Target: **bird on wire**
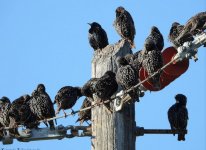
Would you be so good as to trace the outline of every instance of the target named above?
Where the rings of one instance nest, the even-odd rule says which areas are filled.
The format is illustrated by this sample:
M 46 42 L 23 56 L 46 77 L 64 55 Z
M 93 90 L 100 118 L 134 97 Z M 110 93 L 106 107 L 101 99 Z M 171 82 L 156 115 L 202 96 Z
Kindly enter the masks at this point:
M 46 119 L 50 118 L 55 117 L 55 111 L 53 107 L 53 104 L 48 94 L 47 94 L 45 86 L 42 84 L 38 84 L 37 88 L 33 91 L 31 98 L 29 101 L 29 106 L 33 114 L 34 114 L 38 121 L 43 120 L 45 120 L 44 123 L 47 127 L 48 126 Z M 50 129 L 52 130 L 56 129 L 55 128 L 53 120 L 51 120 L 49 121 Z
M 184 39 L 186 35 L 187 37 L 189 33 L 190 34 L 194 36 L 203 32 L 204 32 L 204 31 L 206 28 L 206 12 L 201 12 L 197 14 L 189 19 L 182 30 L 182 31 L 176 39 L 177 42 L 181 41 L 183 37 Z M 204 45 L 205 47 L 206 45 L 206 44 Z
M 182 132 L 178 134 L 178 141 L 185 141 L 185 133 L 182 133 L 184 132 L 182 131 L 187 129 L 188 118 L 189 120 L 188 115 L 188 111 L 186 107 L 187 99 L 187 97 L 185 95 L 181 94 L 177 94 L 175 97 L 176 103 L 169 108 L 168 113 L 168 119 L 172 130 L 178 130 Z
M 134 87 L 137 83 L 138 85 L 138 74 L 136 70 L 132 67 L 124 57 L 117 57 L 116 62 L 116 63 L 118 67 L 118 69 L 116 75 L 116 80 L 118 84 L 122 87 L 123 91 L 127 90 Z M 134 88 L 129 94 L 132 98 L 133 100 L 138 99 L 138 95 L 136 90 Z
M 111 71 L 107 71 L 103 76 L 99 78 L 95 85 L 94 91 L 95 89 L 95 94 L 100 98 L 101 102 L 106 101 L 104 100 L 109 100 L 114 93 L 115 95 L 115 91 L 116 93 L 118 89 L 118 85 L 116 81 L 116 75 L 115 73 Z M 107 104 L 104 105 L 109 109 L 107 110 L 111 111 L 110 108 L 110 104 L 107 103 Z
M 144 51 L 142 65 L 143 67 L 147 72 L 150 77 L 152 75 L 161 68 L 163 67 L 163 60 L 161 52 L 156 46 L 155 42 L 151 39 L 149 39 L 147 38 L 144 45 Z M 160 80 L 161 72 L 160 72 L 148 80 L 151 82 L 154 88 L 159 89 L 161 88 Z
M 0 124 L 1 124 L 3 128 L 1 130 L 5 127 L 8 127 L 12 129 L 9 129 L 9 133 L 12 137 L 19 138 L 20 136 L 18 132 L 17 126 L 13 121 L 11 124 L 10 119 L 10 113 L 11 103 L 9 98 L 4 96 L 0 99 L 1 112 L 0 113 Z M 8 134 L 7 133 L 3 131 L 4 134 Z
M 66 118 L 66 114 L 64 110 L 69 109 L 71 109 L 73 113 L 72 107 L 76 104 L 76 101 L 82 96 L 81 89 L 80 87 L 65 86 L 61 88 L 57 93 L 55 97 L 54 104 L 56 103 L 57 104 L 57 108 L 56 113 L 57 115 L 60 111 L 62 109 L 65 115 Z
M 176 41 L 176 39 L 180 34 L 183 30 L 184 29 L 184 25 L 181 25 L 181 24 L 177 22 L 173 22 L 171 27 L 170 30 L 168 37 L 169 41 L 172 43 L 175 48 L 179 48 L 178 47 L 183 45 L 184 42 L 191 41 L 194 39 L 192 35 L 192 34 L 189 33 L 182 38 L 180 39 L 182 40 Z
M 76 122 L 80 122 L 80 125 L 84 124 L 83 123 L 83 122 L 87 122 L 88 123 L 87 121 L 91 120 L 91 109 L 87 109 L 89 110 L 80 111 L 78 114 L 79 117 L 78 118 Z M 91 101 L 86 97 L 83 102 L 81 107 L 80 110 L 91 106 Z

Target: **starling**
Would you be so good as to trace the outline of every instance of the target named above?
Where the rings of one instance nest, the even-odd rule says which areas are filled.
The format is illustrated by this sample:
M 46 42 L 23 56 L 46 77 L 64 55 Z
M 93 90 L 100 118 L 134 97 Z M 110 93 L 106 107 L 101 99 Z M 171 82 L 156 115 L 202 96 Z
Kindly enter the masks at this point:
M 164 40 L 162 35 L 158 28 L 156 26 L 152 26 L 150 34 L 147 38 L 146 40 L 150 40 L 149 39 L 153 40 L 158 50 L 161 51 L 163 49 L 164 45 Z
M 32 112 L 34 114 L 38 121 L 43 120 L 50 118 L 55 117 L 55 111 L 53 107 L 53 104 L 49 96 L 46 92 L 45 86 L 43 84 L 39 84 L 32 94 L 31 99 L 29 101 L 29 105 Z M 50 122 L 49 120 L 50 129 L 54 129 L 54 123 L 52 119 Z M 45 120 L 45 124 L 47 126 L 48 126 L 46 122 Z
M 93 94 L 95 93 L 94 89 L 95 85 L 98 80 L 98 78 L 92 78 L 84 84 L 82 88 L 82 95 L 87 96 L 85 97 L 93 98 Z
M 187 97 L 185 95 L 181 94 L 177 94 L 175 97 L 176 101 L 176 103 L 169 108 L 168 113 L 168 119 L 172 130 L 180 130 L 178 131 L 186 130 L 187 126 L 188 116 L 188 112 L 186 106 L 187 101 Z M 178 136 L 178 141 L 185 141 L 185 134 L 183 133 L 179 133 Z
M 152 41 L 154 40 L 147 40 L 145 45 L 147 45 L 144 48 L 145 52 L 144 52 L 142 64 L 143 68 L 147 71 L 148 75 L 150 76 L 161 68 L 163 67 L 163 60 L 162 56 L 161 51 L 159 51 L 154 42 Z M 160 73 L 157 74 L 151 78 L 150 79 L 149 81 L 153 84 L 154 88 L 159 89 L 161 88 L 160 81 Z
M 33 114 L 29 106 L 29 101 L 31 97 L 28 95 L 23 95 L 12 102 L 11 105 L 9 112 L 10 124 L 13 125 L 22 125 L 26 126 L 26 127 L 31 129 L 32 128 L 37 128 L 38 124 L 36 118 Z
M 18 138 L 19 136 L 18 130 L 16 124 L 11 124 L 15 122 L 11 122 L 10 117 L 10 113 L 11 103 L 9 99 L 10 98 L 4 97 L 3 96 L 0 100 L 1 109 L 0 116 L 0 124 L 4 127 L 8 127 L 13 129 L 9 129 L 9 132 L 11 136 L 16 137 Z
M 185 25 L 181 25 L 177 22 L 176 22 L 172 23 L 172 24 L 168 38 L 171 43 L 172 43 L 175 48 L 179 48 L 178 47 L 183 45 L 184 42 L 188 41 L 192 41 L 194 39 L 192 35 L 188 33 L 188 34 L 183 37 L 185 38 L 181 38 L 181 39 L 180 41 L 176 41 L 176 39 L 180 34 L 183 30 L 184 26 Z
M 197 14 L 189 19 L 184 27 L 182 31 L 176 40 L 177 42 L 179 41 L 186 36 L 188 36 L 188 34 L 192 34 L 194 36 L 202 32 L 206 29 L 206 12 L 201 12 Z
M 81 95 L 82 97 L 81 88 L 78 87 L 66 86 L 60 89 L 55 97 L 54 103 L 57 103 L 57 107 L 56 114 L 58 114 L 61 109 L 62 109 L 65 115 L 66 117 L 66 112 L 65 114 L 64 110 L 68 109 L 72 109 L 72 108 L 75 104 L 79 97 L 80 99 Z
M 91 120 L 91 109 L 87 109 L 89 110 L 80 111 L 78 114 L 79 117 L 76 122 L 78 122 L 79 120 L 81 126 L 85 120 L 87 122 L 89 120 Z M 82 105 L 80 109 L 83 109 L 91 106 L 91 101 L 87 98 L 85 98 Z
M 118 89 L 118 85 L 116 81 L 116 77 L 115 73 L 111 71 L 107 71 L 101 78 L 99 78 L 95 85 L 95 92 L 99 98 L 103 100 L 104 102 L 104 100 L 108 100 Z
M 127 90 L 134 86 L 138 83 L 138 76 L 137 72 L 128 62 L 124 57 L 118 57 L 116 60 L 116 61 L 118 68 L 116 75 L 116 79 L 117 83 L 121 86 L 123 90 Z
M 105 31 L 101 26 L 101 25 L 96 22 L 92 22 L 94 23 L 89 24 L 91 23 L 87 23 L 92 27 L 89 30 L 89 36 L 88 34 L 89 42 L 91 46 L 94 50 L 106 48 L 105 47 L 109 44 L 108 41 L 107 35 Z
M 122 7 L 121 6 L 116 9 L 116 18 L 113 25 L 114 25 L 115 28 L 117 32 L 122 38 L 127 40 L 130 44 L 131 48 L 135 48 L 134 39 L 136 33 L 135 28 L 134 22 L 132 18 L 132 17 L 129 12 Z

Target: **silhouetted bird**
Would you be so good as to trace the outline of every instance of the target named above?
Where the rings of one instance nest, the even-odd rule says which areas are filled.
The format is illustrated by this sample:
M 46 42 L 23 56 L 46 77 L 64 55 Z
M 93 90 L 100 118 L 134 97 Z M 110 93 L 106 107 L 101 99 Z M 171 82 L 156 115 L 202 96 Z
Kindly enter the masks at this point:
M 186 106 L 187 101 L 187 97 L 185 95 L 181 94 L 177 94 L 175 97 L 176 101 L 176 103 L 169 108 L 168 113 L 168 119 L 172 130 L 177 130 L 181 131 L 186 130 L 187 126 L 188 116 L 188 112 Z M 184 133 L 180 133 L 179 135 L 178 133 L 178 141 L 185 141 L 185 135 Z
M 46 92 L 45 86 L 43 84 L 39 84 L 32 94 L 32 96 L 30 100 L 29 101 L 29 105 L 32 112 L 37 118 L 38 122 L 40 120 L 46 120 L 46 119 L 50 118 L 55 117 L 55 111 L 53 107 L 53 104 L 49 96 Z M 53 120 L 49 121 L 50 129 L 54 129 L 55 128 Z M 45 125 L 48 126 L 47 122 L 45 121 Z
M 168 38 L 171 43 L 172 43 L 175 48 L 179 48 L 178 47 L 183 45 L 184 42 L 188 41 L 192 41 L 194 39 L 191 33 L 190 35 L 188 32 L 188 34 L 184 36 L 185 37 L 180 39 L 182 40 L 176 41 L 176 39 L 180 34 L 183 30 L 184 26 L 185 25 L 181 25 L 177 22 L 176 22 L 172 23 L 172 24 Z
M 181 40 L 183 37 L 188 35 L 188 33 L 193 35 L 197 35 L 199 33 L 203 32 L 206 28 L 206 12 L 201 12 L 197 14 L 189 19 L 183 29 L 183 30 L 180 34 L 176 40 L 177 41 Z
M 152 26 L 150 34 L 147 38 L 149 41 L 149 39 L 153 40 L 158 50 L 161 51 L 163 49 L 164 45 L 164 40 L 162 35 L 158 28 L 156 26 Z
M 56 114 L 58 114 L 61 109 L 62 109 L 65 115 L 66 117 L 66 112 L 65 114 L 64 110 L 68 109 L 72 109 L 72 108 L 75 104 L 78 99 L 82 96 L 81 90 L 82 89 L 78 87 L 66 86 L 60 89 L 55 97 L 54 104 L 57 103 L 57 107 Z M 73 110 L 72 111 L 73 113 Z
M 89 110 L 82 111 L 81 110 L 78 114 L 79 117 L 76 122 L 78 122 L 79 120 L 81 126 L 85 120 L 87 122 L 89 120 L 91 120 L 91 109 L 87 109 Z M 80 109 L 83 109 L 91 106 L 91 101 L 87 98 L 85 98 L 82 105 Z
M 142 63 L 143 68 L 146 69 L 147 72 L 149 76 L 150 76 L 161 68 L 163 67 L 163 61 L 161 51 L 159 51 L 154 42 L 154 41 L 150 39 L 151 40 L 146 40 L 146 42 L 144 48 L 144 52 L 145 50 Z M 161 88 L 160 81 L 160 73 L 157 74 L 150 79 L 149 81 L 153 84 L 154 88 L 159 89 Z
M 91 46 L 94 50 L 106 48 L 105 47 L 109 44 L 108 41 L 107 35 L 105 31 L 101 26 L 101 25 L 96 22 L 92 22 L 94 23 L 89 24 L 91 23 L 87 23 L 92 27 L 89 30 L 89 36 L 88 34 L 89 42 Z
M 116 18 L 113 25 L 114 25 L 115 28 L 117 32 L 122 38 L 127 40 L 130 44 L 131 48 L 135 48 L 134 39 L 136 33 L 135 28 L 134 22 L 132 17 L 128 11 L 124 8 L 120 6 L 116 10 Z
M 0 116 L 0 124 L 4 127 L 8 127 L 13 129 L 9 129 L 9 132 L 11 136 L 18 138 L 19 136 L 19 134 L 17 128 L 17 124 L 11 124 L 10 121 L 9 112 L 10 114 L 11 103 L 9 99 L 10 98 L 4 97 L 3 96 L 0 100 L 1 109 Z
M 95 90 L 94 90 L 96 82 L 98 81 L 98 78 L 92 78 L 84 84 L 82 88 L 82 95 L 87 96 L 85 97 L 93 98 L 93 94 L 95 93 Z

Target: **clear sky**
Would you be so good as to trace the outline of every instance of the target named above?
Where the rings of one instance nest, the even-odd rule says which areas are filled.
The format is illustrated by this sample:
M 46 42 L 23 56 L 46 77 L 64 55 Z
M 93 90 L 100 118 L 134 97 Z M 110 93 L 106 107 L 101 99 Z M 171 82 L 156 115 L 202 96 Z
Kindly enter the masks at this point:
M 62 0 L 58 1 L 50 0 L 35 0 L 31 1 L 25 0 L 0 0 L 0 97 L 7 96 L 12 100 L 24 94 L 30 94 L 36 87 L 38 83 L 44 83 L 52 101 L 56 93 L 60 88 L 67 85 L 76 86 L 82 86 L 91 76 L 91 60 L 93 55 L 93 51 L 88 42 L 88 23 L 95 21 L 101 24 L 106 31 L 111 45 L 121 39 L 112 25 L 115 17 L 115 10 L 118 6 L 122 6 L 130 12 L 133 17 L 136 28 L 136 35 L 135 39 L 136 47 L 133 51 L 135 52 L 143 47 L 144 41 L 153 25 L 157 26 L 164 36 L 165 48 L 170 46 L 167 36 L 172 23 L 177 21 L 183 24 L 192 16 L 199 12 L 206 10 L 206 0 L 128 0 L 103 0 L 99 1 L 95 0 Z M 206 85 L 206 71 L 205 67 L 206 61 L 206 52 L 205 48 L 200 48 L 198 53 L 199 59 L 196 63 L 191 60 L 188 71 L 164 89 L 158 92 L 146 92 L 140 103 L 136 104 L 136 120 L 138 125 L 150 129 L 166 129 L 170 127 L 167 118 L 167 110 L 174 102 L 174 95 L 178 93 L 184 93 L 188 98 L 188 106 L 189 115 L 188 134 L 185 142 L 178 142 L 176 137 L 169 135 L 147 135 L 136 138 L 136 150 L 177 150 L 181 149 L 188 150 L 205 150 L 206 148 Z M 0 148 L 11 149 L 15 149 L 20 148 L 24 149 L 57 150 L 55 149 L 67 150 L 71 149 L 84 150 L 90 149 L 90 137 L 80 138 L 22 143 L 15 140 L 13 145 L 2 145 L 0 142 Z M 76 116 L 58 120 L 58 124 L 69 125 L 75 125 Z M 83 98 L 81 98 L 77 103 L 74 108 L 75 111 L 80 108 Z

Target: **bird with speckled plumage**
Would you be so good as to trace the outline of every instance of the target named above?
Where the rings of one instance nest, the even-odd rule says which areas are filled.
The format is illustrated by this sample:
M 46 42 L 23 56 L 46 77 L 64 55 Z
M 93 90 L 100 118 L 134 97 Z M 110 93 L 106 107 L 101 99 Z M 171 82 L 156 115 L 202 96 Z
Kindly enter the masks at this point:
M 203 32 L 206 28 L 206 12 L 201 12 L 197 14 L 189 19 L 182 30 L 182 31 L 176 39 L 177 43 L 178 42 L 183 38 L 186 36 L 188 36 L 188 34 L 192 34 L 194 36 L 198 34 Z
M 65 86 L 61 88 L 57 93 L 55 97 L 54 104 L 56 103 L 57 104 L 57 108 L 56 113 L 57 115 L 60 111 L 62 109 L 65 115 L 66 117 L 66 112 L 65 114 L 64 110 L 68 109 L 72 109 L 72 108 L 76 103 L 77 100 L 82 96 L 81 89 L 80 87 Z M 73 110 L 72 111 L 73 113 Z
M 50 118 L 55 117 L 55 111 L 53 107 L 53 104 L 51 100 L 49 95 L 47 94 L 45 86 L 42 84 L 38 84 L 37 88 L 36 88 L 32 94 L 31 99 L 29 101 L 29 106 L 33 114 L 34 114 L 38 121 L 42 120 L 46 120 L 44 122 L 47 127 L 48 125 L 46 119 Z M 51 121 L 48 121 L 50 126 L 50 129 L 55 129 L 54 123 L 52 119 Z
M 115 28 L 115 29 L 117 32 L 121 37 L 122 38 L 126 40 L 130 43 L 130 47 L 133 48 L 135 48 L 135 45 L 134 40 L 136 32 L 134 23 L 133 19 L 131 15 L 124 7 L 121 6 L 116 9 L 116 18 L 113 24 Z
M 161 68 L 163 67 L 163 60 L 161 52 L 156 46 L 155 42 L 154 41 L 150 39 L 146 39 L 144 46 L 144 52 L 142 64 L 143 68 L 147 71 L 148 75 L 150 76 Z M 160 81 L 160 77 L 161 73 L 156 74 L 156 75 L 149 79 L 149 81 L 153 84 L 154 88 L 159 89 L 161 88 Z
M 180 34 L 183 30 L 184 29 L 184 25 L 179 24 L 181 23 L 175 22 L 173 22 L 171 27 L 170 30 L 168 37 L 169 40 L 173 45 L 176 49 L 177 48 L 180 46 L 182 46 L 184 42 L 188 41 L 192 41 L 194 39 L 192 35 L 192 34 L 189 33 L 187 34 L 182 38 L 180 39 L 182 40 L 176 41 L 176 39 Z
M 87 109 L 89 110 L 80 111 L 78 114 L 79 117 L 78 118 L 76 122 L 80 122 L 80 125 L 84 124 L 83 123 L 83 122 L 87 122 L 87 121 L 91 120 L 91 109 Z M 80 109 L 80 110 L 91 106 L 91 101 L 87 98 L 85 98 Z

